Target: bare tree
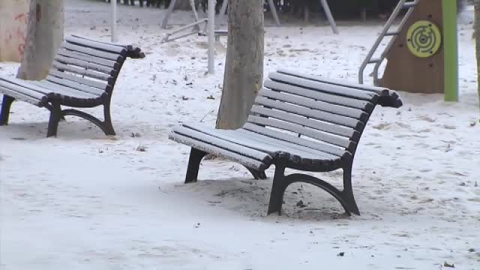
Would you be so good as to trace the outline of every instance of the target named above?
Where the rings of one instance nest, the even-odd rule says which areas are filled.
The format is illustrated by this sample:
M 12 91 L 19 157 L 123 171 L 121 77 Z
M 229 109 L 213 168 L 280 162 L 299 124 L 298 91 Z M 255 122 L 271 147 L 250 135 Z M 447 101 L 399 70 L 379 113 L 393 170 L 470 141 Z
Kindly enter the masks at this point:
M 45 78 L 50 68 L 52 61 L 57 50 L 60 46 L 63 39 L 64 21 L 64 7 L 63 0 L 30 0 L 27 30 L 24 53 L 21 64 L 16 77 L 29 80 L 39 80 Z
M 263 0 L 229 0 L 229 7 L 228 42 L 223 89 L 222 96 L 217 119 L 216 127 L 220 129 L 235 129 L 240 127 L 245 123 L 256 96 L 262 87 L 263 77 L 264 41 L 264 27 Z
M 480 0 L 473 0 L 474 8 L 474 18 L 475 16 L 474 23 L 474 36 L 476 43 L 476 48 L 477 72 L 477 88 L 479 99 L 479 103 L 480 101 Z M 480 103 L 479 106 L 480 108 Z

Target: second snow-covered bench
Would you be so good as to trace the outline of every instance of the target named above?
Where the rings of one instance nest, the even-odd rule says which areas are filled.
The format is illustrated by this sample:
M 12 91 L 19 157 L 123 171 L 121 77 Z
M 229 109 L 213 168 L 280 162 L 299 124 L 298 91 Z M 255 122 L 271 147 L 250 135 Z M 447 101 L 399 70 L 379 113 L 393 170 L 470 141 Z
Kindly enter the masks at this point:
M 85 119 L 100 127 L 106 135 L 115 135 L 110 114 L 110 103 L 115 83 L 126 58 L 143 58 L 144 54 L 138 48 L 93 40 L 77 36 L 71 36 L 66 38 L 56 55 L 49 73 L 45 80 L 35 81 L 30 81 L 13 78 L 0 77 L 0 94 L 3 94 L 3 99 L 0 117 L 0 126 L 8 124 L 11 103 L 16 100 L 27 102 L 39 107 L 46 107 L 50 112 L 47 136 L 56 136 L 59 121 L 66 115 L 74 115 Z M 104 109 L 104 121 L 84 112 L 76 109 L 61 109 L 62 106 L 77 108 L 90 108 L 102 105 Z
M 209 153 L 228 158 L 245 166 L 256 178 L 267 178 L 264 172 L 270 165 L 275 165 L 275 172 L 268 211 L 281 213 L 284 192 L 289 185 L 295 182 L 306 182 L 324 189 L 339 201 L 347 213 L 360 214 L 352 191 L 351 175 L 353 160 L 361 135 L 372 112 L 377 104 L 397 108 L 403 105 L 397 93 L 387 89 L 349 84 L 345 82 L 326 80 L 321 77 L 307 75 L 284 70 L 269 74 L 269 79 L 264 84 L 264 88 L 257 97 L 246 124 L 238 130 L 219 130 L 196 124 L 184 124 L 173 129 L 170 134 L 170 139 L 191 146 L 191 150 L 185 183 L 197 181 L 200 162 L 205 155 Z M 309 175 L 299 173 L 288 175 L 284 174 L 286 168 L 314 172 L 325 172 L 343 169 L 344 190 L 339 190 L 327 182 Z

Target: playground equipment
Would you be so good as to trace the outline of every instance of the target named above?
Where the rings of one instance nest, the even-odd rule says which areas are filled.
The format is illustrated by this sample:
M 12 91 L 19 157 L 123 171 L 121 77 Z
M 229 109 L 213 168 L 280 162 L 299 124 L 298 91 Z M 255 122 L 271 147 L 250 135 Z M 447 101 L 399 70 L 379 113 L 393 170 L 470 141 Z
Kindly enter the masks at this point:
M 167 27 L 169 18 L 173 12 L 175 6 L 178 0 L 171 0 L 170 4 L 164 17 L 162 21 L 161 27 L 165 29 Z M 273 2 L 273 0 L 267 0 L 274 19 L 276 25 L 280 27 L 280 23 L 277 11 L 275 6 Z M 224 15 L 226 12 L 228 1 L 224 0 L 222 4 L 220 11 L 219 25 L 220 24 L 222 23 L 224 19 Z M 190 0 L 190 5 L 194 14 L 195 19 L 197 24 L 199 20 L 198 15 L 195 8 L 194 0 Z M 215 2 L 212 3 L 215 4 Z M 209 5 L 210 7 L 210 2 Z
M 373 79 L 374 85 L 403 91 L 421 93 L 445 93 L 445 101 L 458 101 L 458 60 L 456 15 L 457 11 L 456 0 L 416 0 L 412 1 L 400 0 L 359 69 L 359 83 L 364 84 L 364 73 L 367 65 L 373 65 Z M 391 38 L 378 57 L 375 53 L 380 50 L 382 42 L 387 38 Z M 379 78 L 379 69 L 386 58 L 387 60 L 383 76 Z M 402 15 L 402 11 L 405 11 L 401 20 L 396 29 L 391 29 L 395 21 Z
M 334 19 L 328 4 L 326 0 L 319 0 L 320 4 L 324 11 L 328 21 L 334 33 L 338 35 L 338 30 Z M 194 0 L 190 0 L 190 5 L 195 17 L 195 21 L 193 24 L 186 26 L 180 30 L 180 29 L 177 30 L 181 31 L 193 27 L 199 31 L 192 34 L 201 33 L 200 29 L 196 25 L 204 23 L 202 22 L 204 21 L 199 19 L 195 7 Z M 164 17 L 162 21 L 161 27 L 166 28 L 170 17 L 178 0 L 172 0 Z M 227 10 L 228 0 L 224 0 L 220 9 L 219 16 L 217 23 L 217 27 L 223 24 L 225 19 L 225 15 Z M 275 22 L 276 26 L 280 26 L 280 20 L 273 0 L 267 0 L 267 2 Z M 184 37 L 183 35 L 178 38 Z

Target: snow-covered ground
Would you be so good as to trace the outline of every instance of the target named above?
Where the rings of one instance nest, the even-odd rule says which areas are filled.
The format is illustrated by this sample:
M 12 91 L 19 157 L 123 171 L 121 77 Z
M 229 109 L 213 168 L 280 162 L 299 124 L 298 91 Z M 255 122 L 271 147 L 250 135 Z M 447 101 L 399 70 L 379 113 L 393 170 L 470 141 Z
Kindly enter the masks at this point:
M 0 128 L 0 270 L 53 269 L 57 270 L 96 269 L 353 269 L 448 269 L 448 263 L 457 269 L 480 270 L 480 130 L 476 81 L 476 69 L 470 17 L 463 17 L 460 26 L 460 103 L 444 103 L 443 96 L 400 93 L 406 105 L 398 110 L 378 107 L 372 117 L 358 150 L 353 172 L 354 189 L 362 216 L 347 217 L 337 202 L 320 189 L 302 184 L 293 185 L 287 190 L 283 216 L 265 216 L 272 180 L 254 181 L 244 168 L 237 164 L 222 160 L 203 161 L 198 184 L 183 185 L 189 148 L 168 140 L 167 135 L 172 126 L 185 122 L 202 122 L 213 127 L 221 94 L 225 52 L 225 37 L 217 47 L 216 75 L 206 75 L 206 37 L 192 37 L 166 44 L 159 43 L 166 32 L 159 27 L 164 10 L 119 7 L 119 42 L 139 45 L 148 55 L 144 60 L 127 60 L 114 91 L 112 114 L 118 136 L 106 138 L 97 127 L 85 121 L 70 117 L 60 125 L 58 138 L 45 138 L 49 111 L 20 102 L 13 105 L 10 126 Z M 355 81 L 358 67 L 381 28 L 381 23 L 356 24 L 344 22 L 339 27 L 341 35 L 334 35 L 325 23 L 315 26 L 266 27 L 265 74 L 280 67 Z M 66 11 L 66 34 L 77 34 L 109 41 L 108 4 L 92 1 L 68 0 Z M 14 76 L 18 64 L 0 63 L 1 76 Z M 176 12 L 171 19 L 174 24 L 188 22 L 190 13 Z M 330 173 L 330 180 L 340 186 L 340 173 Z M 299 200 L 308 207 L 296 207 Z

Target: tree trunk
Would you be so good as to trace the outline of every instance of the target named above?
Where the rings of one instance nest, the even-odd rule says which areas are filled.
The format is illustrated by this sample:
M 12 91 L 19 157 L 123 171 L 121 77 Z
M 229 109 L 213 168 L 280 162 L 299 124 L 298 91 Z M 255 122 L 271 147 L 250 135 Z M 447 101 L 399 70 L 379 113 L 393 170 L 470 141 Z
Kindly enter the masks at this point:
M 45 78 L 49 70 L 54 57 L 63 40 L 64 15 L 63 0 L 30 0 L 30 4 L 24 53 L 21 64 L 16 77 L 29 80 L 40 80 Z
M 477 89 L 478 93 L 479 101 L 480 102 L 480 0 L 475 0 L 474 3 L 474 18 L 475 16 L 474 23 L 474 35 L 476 44 L 476 48 L 477 72 Z
M 216 127 L 220 129 L 235 129 L 240 127 L 245 123 L 257 93 L 261 90 L 263 79 L 264 37 L 264 25 L 263 4 L 263 0 L 230 0 L 229 5 L 228 43 L 222 96 L 217 119 Z

